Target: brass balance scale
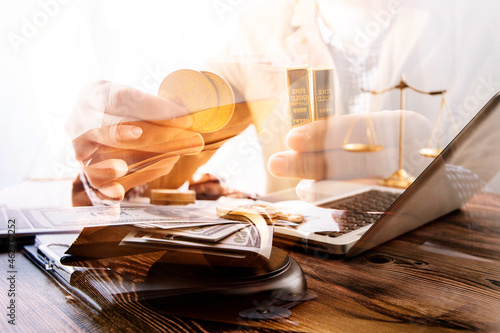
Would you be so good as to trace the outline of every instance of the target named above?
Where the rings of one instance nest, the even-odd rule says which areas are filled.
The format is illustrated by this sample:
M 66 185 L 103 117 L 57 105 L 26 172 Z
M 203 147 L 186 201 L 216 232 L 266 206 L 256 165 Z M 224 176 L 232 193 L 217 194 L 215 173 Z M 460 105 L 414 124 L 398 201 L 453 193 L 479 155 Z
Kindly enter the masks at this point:
M 444 115 L 444 110 L 446 110 L 454 129 L 458 132 L 450 110 L 446 102 L 445 96 L 446 90 L 434 91 L 426 92 L 407 84 L 403 74 L 400 81 L 397 85 L 380 91 L 368 91 L 376 96 L 395 89 L 400 89 L 400 109 L 405 110 L 405 89 L 407 88 L 421 94 L 430 95 L 441 95 L 442 99 L 441 106 L 436 116 L 433 127 L 427 146 L 418 152 L 423 156 L 433 158 L 437 157 L 441 151 L 441 141 L 443 129 Z M 380 185 L 401 188 L 406 188 L 416 179 L 408 173 L 403 167 L 404 145 L 404 112 L 400 112 L 399 151 L 399 167 L 391 176 L 380 181 Z M 349 140 L 356 121 L 357 117 L 354 118 L 344 140 L 342 148 L 347 151 L 354 152 L 374 152 L 382 150 L 384 147 L 378 143 L 371 118 L 367 117 L 366 133 L 368 139 L 368 143 L 350 143 Z M 436 135 L 438 135 L 436 147 L 432 147 L 432 141 Z

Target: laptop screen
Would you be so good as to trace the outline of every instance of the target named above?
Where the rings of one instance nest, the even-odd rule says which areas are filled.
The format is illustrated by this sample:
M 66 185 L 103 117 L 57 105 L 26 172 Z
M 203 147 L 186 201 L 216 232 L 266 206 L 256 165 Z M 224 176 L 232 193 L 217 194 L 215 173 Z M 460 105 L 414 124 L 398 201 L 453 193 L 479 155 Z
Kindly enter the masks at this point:
M 500 151 L 498 143 L 500 139 L 500 93 L 497 93 L 478 113 L 442 152 L 421 174 L 387 211 L 360 239 L 347 253 L 346 257 L 352 257 L 407 232 L 463 206 L 469 199 L 480 191 L 500 170 Z

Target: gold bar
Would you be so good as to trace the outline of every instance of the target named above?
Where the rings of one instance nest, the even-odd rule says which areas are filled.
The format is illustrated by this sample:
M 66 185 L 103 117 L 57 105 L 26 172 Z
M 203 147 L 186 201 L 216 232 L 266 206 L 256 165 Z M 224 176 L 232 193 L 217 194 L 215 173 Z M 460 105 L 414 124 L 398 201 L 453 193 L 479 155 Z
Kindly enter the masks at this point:
M 293 128 L 303 124 L 311 122 L 311 108 L 309 82 L 309 71 L 307 67 L 299 67 L 295 68 L 287 68 L 287 82 L 289 102 L 290 118 L 290 122 L 291 128 Z
M 313 72 L 313 79 L 314 113 L 314 120 L 318 120 L 330 117 L 336 115 L 335 101 L 334 78 L 334 69 L 314 69 Z

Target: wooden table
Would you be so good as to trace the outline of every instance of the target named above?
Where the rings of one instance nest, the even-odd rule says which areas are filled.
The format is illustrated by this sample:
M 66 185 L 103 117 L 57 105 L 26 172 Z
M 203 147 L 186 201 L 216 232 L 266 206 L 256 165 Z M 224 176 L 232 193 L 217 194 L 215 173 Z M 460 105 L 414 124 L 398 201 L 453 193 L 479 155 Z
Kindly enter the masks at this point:
M 276 330 L 309 332 L 410 331 L 434 330 L 441 331 L 466 330 L 500 331 L 500 195 L 483 194 L 474 198 L 460 211 L 453 213 L 351 260 L 338 260 L 307 254 L 294 250 L 289 254 L 299 262 L 305 272 L 309 289 L 318 295 L 317 299 L 305 302 L 292 309 L 293 314 L 290 318 L 277 321 L 253 322 L 235 318 L 230 324 L 162 315 L 138 303 L 125 304 L 96 313 L 83 306 L 63 291 L 57 284 L 18 251 L 16 258 L 17 271 L 15 284 L 16 318 L 15 331 L 26 332 L 104 331 L 109 332 L 136 331 L 201 332 L 272 331 Z M 3 252 L 0 257 L 4 276 L 0 280 L 0 300 L 2 311 L 0 332 L 14 331 L 13 326 L 8 324 L 8 255 Z

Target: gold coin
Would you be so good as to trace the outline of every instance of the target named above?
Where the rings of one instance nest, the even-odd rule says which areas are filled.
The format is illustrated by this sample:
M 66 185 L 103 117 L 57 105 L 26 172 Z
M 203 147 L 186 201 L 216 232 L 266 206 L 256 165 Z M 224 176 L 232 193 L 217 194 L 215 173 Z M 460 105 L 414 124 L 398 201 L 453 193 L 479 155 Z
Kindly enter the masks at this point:
M 301 223 L 304 221 L 304 217 L 300 214 L 295 213 L 282 210 L 270 205 L 256 204 L 252 204 L 250 205 L 243 205 L 231 207 L 229 206 L 220 206 L 216 207 L 217 215 L 225 218 L 237 220 L 244 220 L 245 214 L 253 213 L 257 213 L 263 217 L 268 223 L 273 224 L 277 220 L 283 220 L 294 223 Z
M 198 71 L 186 69 L 182 69 L 173 72 L 166 77 L 162 82 L 159 89 L 158 94 L 161 97 L 167 98 L 177 102 L 187 109 L 193 116 L 193 122 L 191 129 L 195 131 L 199 131 L 213 119 L 218 110 L 219 101 L 217 91 L 212 82 L 207 76 Z
M 282 220 L 283 220 L 294 223 L 301 223 L 304 221 L 304 217 L 301 214 L 284 212 L 283 211 L 279 211 L 278 213 L 277 211 L 277 219 Z
M 260 211 L 254 208 L 250 208 L 247 206 L 238 206 L 234 207 L 228 206 L 217 206 L 216 208 L 217 216 L 231 220 L 246 221 L 251 218 L 252 214 L 257 214 L 261 216 L 268 224 L 273 224 L 274 220 L 276 219 L 276 215 L 269 214 L 269 213 L 264 211 Z
M 280 220 L 284 220 L 295 223 L 299 223 L 303 222 L 304 219 L 302 215 L 295 213 L 284 211 L 275 207 L 270 205 L 256 204 L 252 205 L 247 206 L 252 209 L 257 209 L 259 212 L 264 211 L 268 213 L 268 214 L 272 214 L 275 218 Z
M 216 89 L 218 96 L 219 106 L 217 111 L 212 120 L 200 129 L 198 130 L 201 132 L 205 132 L 205 133 L 217 131 L 226 125 L 230 120 L 233 114 L 235 106 L 235 100 L 233 92 L 230 86 L 224 79 L 217 75 L 213 73 L 205 71 L 201 72 L 208 77 Z
M 195 203 L 196 194 L 195 191 L 190 190 L 184 191 L 168 189 L 153 189 L 150 193 L 150 198 L 151 204 L 162 205 L 186 205 L 191 203 Z

